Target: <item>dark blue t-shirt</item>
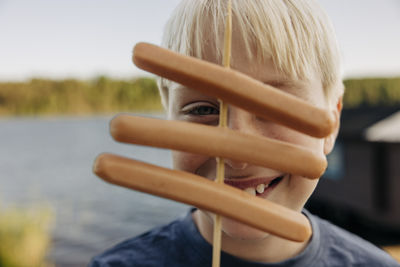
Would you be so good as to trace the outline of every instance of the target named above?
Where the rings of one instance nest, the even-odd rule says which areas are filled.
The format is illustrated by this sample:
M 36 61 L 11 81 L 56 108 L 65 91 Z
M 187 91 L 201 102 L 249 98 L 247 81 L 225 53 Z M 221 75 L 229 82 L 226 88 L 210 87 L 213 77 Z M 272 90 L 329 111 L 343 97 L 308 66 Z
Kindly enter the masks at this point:
M 137 237 L 129 239 L 95 257 L 89 265 L 91 267 L 104 267 L 108 266 L 119 267 L 137 266 L 144 267 L 198 267 L 211 266 L 212 256 L 212 247 L 201 235 L 196 227 L 191 215 L 193 210 L 184 217 L 174 221 L 169 224 L 152 230 Z M 311 240 L 303 252 L 293 258 L 277 263 L 262 263 L 245 261 L 221 251 L 221 267 L 233 267 L 237 266 L 250 267 L 332 266 L 344 267 L 349 266 L 400 266 L 396 261 L 385 252 L 368 242 L 305 211 L 306 215 L 310 220 L 313 231 Z

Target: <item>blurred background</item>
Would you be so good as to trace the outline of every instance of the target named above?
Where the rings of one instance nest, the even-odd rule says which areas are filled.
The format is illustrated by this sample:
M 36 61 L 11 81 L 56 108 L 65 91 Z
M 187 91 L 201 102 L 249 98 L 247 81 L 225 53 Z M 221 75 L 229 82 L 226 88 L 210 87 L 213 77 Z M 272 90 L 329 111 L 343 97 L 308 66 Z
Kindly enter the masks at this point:
M 58 0 L 0 0 L 0 266 L 85 266 L 91 257 L 118 242 L 169 221 L 185 213 L 188 207 L 181 204 L 106 184 L 91 173 L 91 164 L 100 152 L 112 152 L 167 167 L 171 166 L 170 151 L 115 143 L 108 134 L 108 122 L 117 112 L 128 112 L 145 116 L 164 118 L 154 77 L 135 68 L 131 62 L 131 52 L 134 44 L 140 41 L 160 43 L 163 26 L 178 0 L 128 0 Z M 335 149 L 329 158 L 329 168 L 306 207 L 312 211 L 388 250 L 396 256 L 400 242 L 400 118 L 400 2 L 396 0 L 341 0 L 335 1 L 321 0 L 336 29 L 344 64 L 345 92 L 341 131 Z

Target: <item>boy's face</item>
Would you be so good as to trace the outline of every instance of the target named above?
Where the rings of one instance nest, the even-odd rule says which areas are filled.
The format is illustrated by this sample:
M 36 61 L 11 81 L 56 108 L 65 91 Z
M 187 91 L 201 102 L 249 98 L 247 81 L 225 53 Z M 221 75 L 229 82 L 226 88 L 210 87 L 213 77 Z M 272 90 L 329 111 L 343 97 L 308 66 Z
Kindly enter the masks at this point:
M 296 211 L 300 211 L 316 186 L 317 180 L 306 179 L 270 168 L 261 167 L 225 159 L 225 182 L 239 188 L 256 194 L 262 198 L 267 199 Z M 310 77 L 309 81 L 291 80 L 275 69 L 274 65 L 269 61 L 262 63 L 249 62 L 239 41 L 234 38 L 232 42 L 232 62 L 231 67 L 256 79 L 302 99 L 314 105 L 321 107 L 326 107 L 326 103 L 319 77 Z M 237 131 L 266 137 L 307 147 L 320 153 L 329 152 L 333 142 L 324 142 L 324 140 L 311 137 L 258 117 L 246 111 L 230 105 L 228 109 L 228 127 Z M 217 126 L 219 118 L 219 103 L 216 99 L 189 88 L 174 84 L 169 90 L 168 118 L 174 120 L 179 120 Z M 173 151 L 173 158 L 174 168 L 196 174 L 211 180 L 216 178 L 216 158 L 183 152 Z M 222 232 L 231 237 L 243 239 L 263 239 L 267 234 L 227 218 L 222 218 Z M 199 211 L 196 222 L 206 226 L 201 229 L 203 235 L 212 235 L 212 214 L 204 211 Z M 210 48 L 205 56 L 206 60 L 217 63 L 214 50 Z M 270 186 L 266 187 L 264 185 L 279 177 Z

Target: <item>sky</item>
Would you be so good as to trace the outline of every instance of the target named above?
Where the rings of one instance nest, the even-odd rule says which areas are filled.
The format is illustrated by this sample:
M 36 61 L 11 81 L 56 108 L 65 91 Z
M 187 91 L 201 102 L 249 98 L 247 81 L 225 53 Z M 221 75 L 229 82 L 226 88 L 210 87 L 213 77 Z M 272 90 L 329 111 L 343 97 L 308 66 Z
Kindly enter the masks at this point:
M 149 75 L 135 67 L 131 61 L 132 50 L 135 43 L 142 41 L 160 44 L 163 27 L 173 9 L 180 0 L 6 0 L 0 0 L 0 80 L 25 80 L 34 77 L 43 77 L 59 79 L 72 77 L 86 79 L 102 75 L 106 75 L 118 78 L 127 78 L 140 75 Z M 400 76 L 400 0 L 319 0 L 329 15 L 335 28 L 343 59 L 344 77 L 393 76 Z

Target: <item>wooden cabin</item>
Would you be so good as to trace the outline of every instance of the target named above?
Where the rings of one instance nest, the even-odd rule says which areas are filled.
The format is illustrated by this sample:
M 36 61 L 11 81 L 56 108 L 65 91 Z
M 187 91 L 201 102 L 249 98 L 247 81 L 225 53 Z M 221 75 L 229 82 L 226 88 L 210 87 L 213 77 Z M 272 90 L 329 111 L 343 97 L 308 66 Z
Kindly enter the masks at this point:
M 400 106 L 390 107 L 362 108 L 343 110 L 341 121 L 341 128 L 334 151 L 328 157 L 328 168 L 318 185 L 316 190 L 306 206 L 310 211 L 339 225 L 379 245 L 389 244 L 400 240 Z

